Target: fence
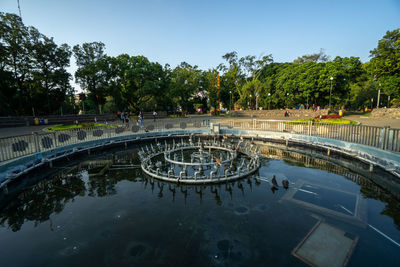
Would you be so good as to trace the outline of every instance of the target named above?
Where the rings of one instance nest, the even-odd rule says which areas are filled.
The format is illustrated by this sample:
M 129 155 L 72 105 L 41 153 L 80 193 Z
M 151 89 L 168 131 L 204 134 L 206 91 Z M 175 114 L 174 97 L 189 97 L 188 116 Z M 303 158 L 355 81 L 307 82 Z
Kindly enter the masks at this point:
M 220 121 L 222 127 L 234 128 L 248 130 L 270 131 L 275 132 L 281 132 L 327 138 L 365 145 L 395 152 L 400 152 L 400 129 L 396 129 L 388 127 L 382 127 L 358 125 L 349 125 L 329 123 L 299 122 L 271 120 L 262 120 L 254 119 L 252 120 L 228 120 Z
M 45 151 L 64 146 L 102 139 L 106 140 L 110 138 L 148 132 L 158 132 L 167 131 L 175 129 L 191 129 L 205 127 L 209 127 L 209 120 L 193 120 L 188 122 L 173 122 L 163 123 L 162 121 L 150 123 L 144 127 L 140 127 L 136 125 L 128 125 L 120 126 L 110 125 L 106 128 L 89 127 L 63 131 L 53 132 L 37 132 L 30 134 L 12 137 L 0 138 L 0 162 L 5 161 L 23 156 Z
M 167 123 L 160 121 L 150 123 L 144 127 L 140 127 L 135 125 L 127 127 L 89 128 L 85 128 L 59 132 L 44 132 L 0 139 L 0 162 L 28 155 L 53 149 L 58 147 L 90 141 L 130 135 L 137 133 L 169 131 L 175 129 L 196 129 L 204 127 L 209 127 L 209 120 L 192 120 L 188 122 L 172 121 Z M 347 125 L 320 123 L 265 120 L 253 119 L 255 120 L 223 120 L 219 121 L 222 127 L 250 130 L 281 132 L 335 139 L 365 145 L 395 152 L 400 152 L 400 129 L 393 129 L 389 127 L 380 127 L 357 125 Z

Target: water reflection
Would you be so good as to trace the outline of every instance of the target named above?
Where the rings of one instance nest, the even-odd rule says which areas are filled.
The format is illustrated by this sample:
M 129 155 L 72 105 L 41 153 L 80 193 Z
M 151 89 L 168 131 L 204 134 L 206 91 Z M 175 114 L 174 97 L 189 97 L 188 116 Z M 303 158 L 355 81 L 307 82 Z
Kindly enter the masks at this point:
M 337 174 L 360 186 L 360 192 L 364 198 L 379 200 L 380 202 L 385 203 L 385 206 L 381 213 L 392 218 L 397 228 L 400 229 L 400 196 L 398 192 L 399 184 L 396 178 L 387 173 L 371 173 L 368 178 L 360 174 L 334 163 L 330 160 L 326 160 L 316 157 L 311 157 L 304 154 L 266 146 L 261 146 L 261 153 L 262 155 L 269 158 L 283 160 L 292 165 L 296 166 L 319 169 L 332 173 Z M 386 188 L 380 187 L 377 183 L 373 182 L 370 178 L 379 183 L 387 186 Z
M 270 189 L 274 194 L 281 188 L 275 175 L 270 180 L 266 180 L 257 174 L 246 179 L 218 185 L 183 185 L 167 183 L 144 177 L 139 166 L 139 161 L 136 153 L 128 152 L 118 154 L 112 154 L 108 159 L 85 161 L 75 166 L 63 170 L 49 178 L 42 180 L 33 186 L 18 193 L 8 203 L 4 205 L 0 212 L 0 225 L 9 227 L 14 232 L 20 230 L 24 222 L 31 221 L 36 225 L 49 220 L 53 213 L 60 213 L 64 208 L 66 204 L 81 196 L 100 197 L 112 196 L 117 194 L 116 185 L 121 181 L 128 181 L 142 184 L 145 190 L 149 188 L 158 199 L 169 198 L 175 203 L 177 195 L 183 197 L 185 205 L 189 196 L 197 196 L 200 204 L 202 204 L 204 195 L 211 194 L 216 206 L 222 206 L 224 202 L 220 192 L 225 192 L 231 200 L 239 196 L 244 196 L 246 192 L 253 192 L 253 186 L 260 187 L 263 179 L 270 185 Z M 284 160 L 296 165 L 319 169 L 338 174 L 359 185 L 362 195 L 366 198 L 376 199 L 386 204 L 382 214 L 391 217 L 400 230 L 400 203 L 397 197 L 374 183 L 369 179 L 357 173 L 328 161 L 307 156 L 299 153 L 289 152 L 275 148 L 264 148 L 261 153 L 266 157 Z M 282 193 L 290 188 L 290 182 L 287 178 L 279 181 L 284 189 Z M 268 158 L 263 164 L 268 165 Z

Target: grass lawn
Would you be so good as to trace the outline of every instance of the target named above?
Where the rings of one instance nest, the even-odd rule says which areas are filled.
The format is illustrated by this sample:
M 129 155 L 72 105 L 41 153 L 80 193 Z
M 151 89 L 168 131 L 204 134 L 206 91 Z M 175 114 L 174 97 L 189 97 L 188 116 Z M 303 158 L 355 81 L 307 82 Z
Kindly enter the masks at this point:
M 114 125 L 109 125 L 102 123 L 84 123 L 82 124 L 74 125 L 76 124 L 67 125 L 57 125 L 50 127 L 45 130 L 50 131 L 61 131 L 74 129 L 81 128 L 87 128 L 91 127 L 102 128 L 107 128 L 108 126 L 112 128 L 117 127 Z
M 354 125 L 358 123 L 357 122 L 352 120 L 344 119 L 323 119 L 310 118 L 306 119 L 301 119 L 291 121 L 293 122 L 307 122 L 309 121 L 321 123 L 326 123 L 343 124 L 350 124 Z

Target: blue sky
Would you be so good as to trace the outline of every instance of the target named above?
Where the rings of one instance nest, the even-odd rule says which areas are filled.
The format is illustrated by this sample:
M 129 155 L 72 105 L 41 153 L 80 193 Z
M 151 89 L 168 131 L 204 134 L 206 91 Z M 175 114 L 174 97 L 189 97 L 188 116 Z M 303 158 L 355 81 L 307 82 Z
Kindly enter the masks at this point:
M 215 67 L 224 60 L 220 57 L 227 52 L 237 51 L 240 56 L 251 55 L 272 54 L 275 62 L 292 61 L 299 56 L 316 52 L 322 48 L 332 59 L 336 56 L 357 56 L 364 62 L 369 61 L 369 51 L 375 47 L 386 31 L 400 28 L 400 0 L 328 1 L 322 0 L 316 1 L 306 0 L 292 1 L 288 0 L 242 1 L 216 1 L 200 0 L 196 1 L 160 0 L 125 1 L 115 0 L 103 1 L 77 0 L 20 0 L 22 17 L 25 24 L 33 26 L 46 35 L 54 38 L 58 44 L 65 43 L 72 45 L 101 40 L 106 46 L 106 53 L 114 57 L 124 52 L 133 55 L 143 55 L 162 64 L 168 63 L 173 67 L 184 61 L 204 69 Z M 0 0 L 0 11 L 18 14 L 17 0 Z M 71 72 L 76 68 L 72 65 Z

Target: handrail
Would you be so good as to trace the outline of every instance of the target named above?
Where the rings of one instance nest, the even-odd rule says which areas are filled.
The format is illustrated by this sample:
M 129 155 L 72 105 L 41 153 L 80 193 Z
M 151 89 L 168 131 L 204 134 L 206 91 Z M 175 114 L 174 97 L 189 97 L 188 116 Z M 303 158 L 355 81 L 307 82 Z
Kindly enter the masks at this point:
M 149 132 L 156 132 L 169 131 L 179 129 L 196 129 L 209 127 L 209 120 L 191 120 L 188 122 L 156 122 L 150 125 L 143 127 L 139 127 L 135 125 L 128 128 L 124 126 L 113 128 L 90 128 L 52 132 L 43 132 L 11 137 L 0 138 L 0 162 L 6 161 L 24 156 L 33 154 L 69 145 L 87 142 L 88 141 L 107 139 L 119 136 L 125 136 Z M 400 129 L 386 127 L 382 127 L 359 125 L 346 125 L 308 122 L 296 122 L 281 120 L 269 120 L 247 119 L 231 120 L 219 120 L 221 127 L 225 127 L 237 129 L 262 131 L 271 132 L 281 132 L 333 139 L 364 145 L 394 152 L 400 152 Z

